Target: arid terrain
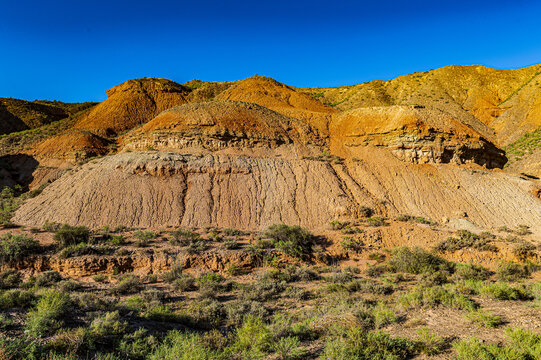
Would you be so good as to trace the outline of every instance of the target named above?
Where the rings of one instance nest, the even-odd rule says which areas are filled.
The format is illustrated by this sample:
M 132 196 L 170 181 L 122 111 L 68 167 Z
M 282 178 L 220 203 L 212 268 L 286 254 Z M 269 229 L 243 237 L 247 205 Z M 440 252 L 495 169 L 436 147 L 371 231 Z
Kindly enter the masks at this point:
M 233 82 L 190 81 L 182 85 L 166 79 L 148 78 L 129 80 L 106 91 L 108 99 L 100 103 L 68 103 L 0 98 L 0 359 L 464 359 L 541 359 L 541 64 L 521 69 L 503 70 L 477 66 L 449 66 L 388 80 L 331 88 L 295 88 L 260 75 Z

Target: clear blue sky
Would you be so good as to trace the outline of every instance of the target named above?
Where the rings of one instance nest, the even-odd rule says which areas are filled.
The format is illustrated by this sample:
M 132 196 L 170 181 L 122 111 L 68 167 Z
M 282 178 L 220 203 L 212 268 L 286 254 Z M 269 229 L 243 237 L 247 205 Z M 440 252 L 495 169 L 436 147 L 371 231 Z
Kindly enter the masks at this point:
M 466 0 L 444 1 L 385 1 L 294 0 L 252 1 L 202 0 L 181 1 L 50 0 L 46 1 L 0 0 L 0 96 L 28 99 L 56 99 L 64 101 L 100 101 L 106 98 L 104 91 L 128 79 L 142 77 L 165 77 L 181 83 L 195 78 L 210 81 L 238 80 L 255 74 L 266 75 L 293 86 L 334 86 L 358 83 L 375 79 L 388 79 L 404 74 L 454 64 L 479 64 L 499 68 L 515 68 L 541 63 L 541 0 L 490 1 Z

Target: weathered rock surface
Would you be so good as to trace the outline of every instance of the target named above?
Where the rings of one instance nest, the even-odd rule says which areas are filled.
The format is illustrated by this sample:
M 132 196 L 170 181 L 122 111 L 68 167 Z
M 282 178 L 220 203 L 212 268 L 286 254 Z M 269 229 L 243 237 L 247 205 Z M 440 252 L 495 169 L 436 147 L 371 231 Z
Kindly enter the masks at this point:
M 350 147 L 371 145 L 386 147 L 399 159 L 415 163 L 454 163 L 459 164 L 474 163 L 491 168 L 502 168 L 507 161 L 504 152 L 485 139 L 476 131 L 439 110 L 410 106 L 390 106 L 386 107 L 361 108 L 344 112 L 334 116 L 329 128 L 331 148 L 335 149 L 343 146 Z
M 309 227 L 318 226 L 338 216 L 346 214 L 353 205 L 345 193 L 331 166 L 324 162 L 301 160 L 289 160 L 220 155 L 185 155 L 155 152 L 124 153 L 89 162 L 73 173 L 65 175 L 46 188 L 41 195 L 29 201 L 19 209 L 14 219 L 17 223 L 42 225 L 47 221 L 87 225 L 93 227 L 101 227 L 107 225 L 122 225 L 134 227 L 175 226 L 204 226 L 215 225 L 245 229 L 261 229 L 275 223 L 294 223 Z
M 533 181 L 521 177 L 487 170 L 459 168 L 453 165 L 418 165 L 401 162 L 382 148 L 361 147 L 352 150 L 352 159 L 339 164 L 310 160 L 279 159 L 220 155 L 187 155 L 159 152 L 124 153 L 89 162 L 73 173 L 65 175 L 45 189 L 41 195 L 27 201 L 16 213 L 14 221 L 27 226 L 40 226 L 47 221 L 86 225 L 94 228 L 121 225 L 139 227 L 185 226 L 214 226 L 244 229 L 261 229 L 275 223 L 297 224 L 311 229 L 325 226 L 331 219 L 355 216 L 359 206 L 370 206 L 386 216 L 403 213 L 435 219 L 454 218 L 457 211 L 467 212 L 469 221 L 483 227 L 515 226 L 521 224 L 530 226 L 532 231 L 541 233 L 541 200 L 532 193 Z
M 264 148 L 275 149 L 283 145 L 296 143 L 298 145 L 323 144 L 308 125 L 300 120 L 282 115 L 257 104 L 233 101 L 217 101 L 204 103 L 188 104 L 167 110 L 140 128 L 129 133 L 123 140 L 125 148 L 131 150 L 145 150 L 150 148 L 162 150 L 169 150 L 204 149 L 210 151 L 221 150 L 227 148 L 234 148 L 246 151 L 253 148 Z
M 108 99 L 94 108 L 74 125 L 74 129 L 86 130 L 101 136 L 112 136 L 148 121 L 162 111 L 187 102 L 185 97 L 189 91 L 181 85 L 166 79 L 145 78 L 141 79 L 129 80 L 106 91 Z

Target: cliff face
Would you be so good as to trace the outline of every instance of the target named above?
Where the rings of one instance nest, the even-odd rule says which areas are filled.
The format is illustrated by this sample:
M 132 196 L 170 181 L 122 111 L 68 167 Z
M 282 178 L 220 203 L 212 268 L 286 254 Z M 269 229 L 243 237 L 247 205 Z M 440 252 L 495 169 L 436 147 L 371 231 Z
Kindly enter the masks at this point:
M 478 132 L 454 119 L 449 115 L 435 109 L 428 109 L 423 107 L 403 106 L 391 106 L 387 107 L 363 108 L 344 112 L 333 117 L 330 127 L 330 139 L 331 149 L 339 152 L 342 147 L 353 147 L 370 145 L 388 148 L 400 160 L 415 163 L 451 163 L 460 164 L 473 163 L 492 168 L 502 168 L 507 160 L 504 152 L 485 139 Z
M 287 222 L 309 227 L 319 226 L 323 222 L 346 212 L 351 205 L 332 169 L 327 163 L 301 160 L 294 161 L 236 156 L 214 155 L 186 155 L 158 152 L 118 154 L 84 165 L 79 171 L 61 178 L 47 188 L 38 201 L 29 201 L 18 212 L 14 220 L 20 223 L 42 224 L 46 221 L 52 221 L 83 224 L 95 227 L 110 225 L 122 225 L 138 227 L 171 226 L 208 226 L 213 225 L 246 229 L 262 228 L 275 223 Z

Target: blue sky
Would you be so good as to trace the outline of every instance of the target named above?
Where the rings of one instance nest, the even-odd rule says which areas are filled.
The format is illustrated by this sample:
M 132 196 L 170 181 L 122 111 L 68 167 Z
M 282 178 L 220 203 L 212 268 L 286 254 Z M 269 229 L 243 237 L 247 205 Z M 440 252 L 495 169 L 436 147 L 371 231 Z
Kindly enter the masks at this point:
M 540 22 L 541 0 L 491 1 L 464 0 L 446 1 L 328 1 L 296 1 L 292 0 L 256 1 L 197 0 L 185 1 L 108 1 L 52 0 L 46 1 L 0 0 L 0 96 L 28 99 L 56 99 L 64 101 L 103 101 L 106 97 L 104 91 L 126 80 L 141 77 L 165 77 L 181 83 L 195 78 L 210 81 L 238 80 L 256 74 L 270 76 L 284 83 L 296 86 L 336 86 L 358 83 L 375 79 L 388 79 L 404 74 L 454 64 L 479 64 L 499 68 L 516 68 L 541 63 L 541 29 Z

